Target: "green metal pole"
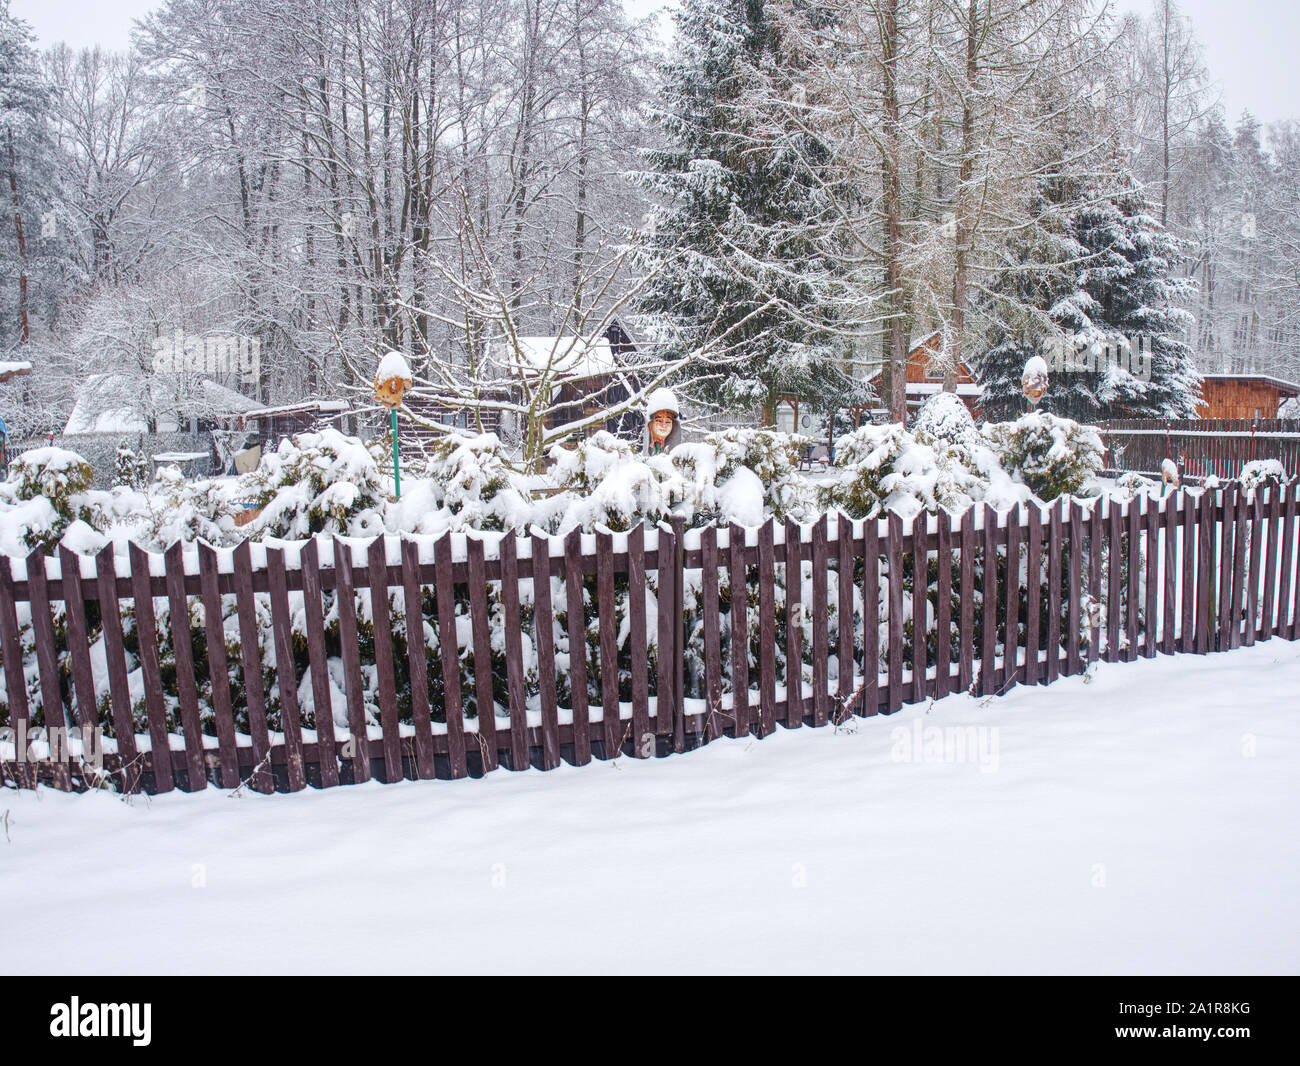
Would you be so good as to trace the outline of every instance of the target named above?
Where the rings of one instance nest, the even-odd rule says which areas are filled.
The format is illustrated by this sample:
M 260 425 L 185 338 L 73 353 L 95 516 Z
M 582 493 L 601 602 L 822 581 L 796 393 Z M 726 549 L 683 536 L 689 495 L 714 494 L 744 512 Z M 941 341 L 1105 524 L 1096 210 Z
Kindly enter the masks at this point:
M 391 411 L 392 442 L 393 458 L 393 466 L 396 498 L 400 499 L 400 481 L 399 458 L 398 429 L 398 421 L 397 412 L 394 407 Z

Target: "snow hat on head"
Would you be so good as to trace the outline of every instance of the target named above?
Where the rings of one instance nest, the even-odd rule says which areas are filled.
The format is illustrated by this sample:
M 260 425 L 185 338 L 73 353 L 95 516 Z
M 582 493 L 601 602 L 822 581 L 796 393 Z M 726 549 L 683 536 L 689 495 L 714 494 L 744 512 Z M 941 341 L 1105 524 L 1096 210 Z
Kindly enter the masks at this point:
M 675 415 L 680 417 L 680 411 L 677 399 L 674 393 L 669 389 L 661 387 L 656 389 L 649 394 L 646 401 L 646 408 L 650 416 L 660 411 L 668 411 Z

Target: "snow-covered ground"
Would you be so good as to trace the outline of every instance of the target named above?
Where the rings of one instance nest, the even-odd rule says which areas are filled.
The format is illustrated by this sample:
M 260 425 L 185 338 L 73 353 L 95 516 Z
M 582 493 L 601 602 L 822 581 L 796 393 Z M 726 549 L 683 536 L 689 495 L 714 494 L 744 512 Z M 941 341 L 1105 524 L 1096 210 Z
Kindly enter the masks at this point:
M 26 972 L 75 972 L 838 971 L 997 973 L 1293 973 L 1300 969 L 1300 644 L 1275 640 L 1227 654 L 1102 666 L 1088 684 L 1079 677 L 985 701 L 962 696 L 833 729 L 782 731 L 767 740 L 720 741 L 689 755 L 519 774 L 500 771 L 481 781 L 413 783 L 234 798 L 221 791 L 126 802 L 112 796 L 0 793 L 0 897 L 10 901 L 0 925 L 7 956 Z M 960 761 L 956 737 L 973 743 Z

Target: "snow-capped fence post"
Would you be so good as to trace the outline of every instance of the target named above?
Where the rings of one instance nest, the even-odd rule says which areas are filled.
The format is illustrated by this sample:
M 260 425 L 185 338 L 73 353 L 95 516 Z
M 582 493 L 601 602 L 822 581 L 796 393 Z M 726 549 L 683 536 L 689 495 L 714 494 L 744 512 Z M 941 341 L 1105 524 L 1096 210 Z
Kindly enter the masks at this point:
M 1297 498 L 1300 493 L 1300 481 L 1293 479 L 1283 483 L 1280 490 L 1282 519 L 1281 526 L 1281 542 L 1279 564 L 1279 594 L 1277 604 L 1277 619 L 1275 632 L 1287 639 L 1295 639 L 1296 632 L 1292 617 L 1288 609 L 1293 580 L 1294 544 L 1294 531 L 1297 515 Z M 1300 609 L 1300 592 L 1295 595 L 1295 606 Z
M 1068 572 L 1066 674 L 1071 676 L 1080 672 L 1082 668 L 1081 649 L 1081 627 L 1083 579 L 1082 567 L 1083 550 L 1082 507 L 1078 501 L 1071 498 L 1067 503 L 1069 510 L 1069 568 Z
M 760 682 L 760 737 L 764 737 L 775 731 L 776 702 L 775 697 L 775 577 L 774 518 L 770 518 L 760 527 L 758 536 L 759 560 L 758 576 L 760 633 L 759 650 Z
M 316 752 L 321 788 L 339 783 L 337 752 L 333 727 L 332 702 L 325 645 L 322 583 L 319 564 L 319 546 L 314 538 L 304 546 L 300 555 L 304 617 L 312 692 L 313 719 L 316 732 Z
M 244 540 L 233 552 L 233 580 L 238 618 L 245 698 L 254 765 L 251 787 L 260 792 L 274 791 L 274 781 L 270 766 L 270 743 L 266 718 L 266 705 L 263 681 L 260 639 L 253 588 L 251 544 Z M 343 619 L 343 606 L 340 600 L 340 619 Z M 346 657 L 347 643 L 344 639 L 343 647 Z M 364 779 L 368 779 L 368 760 Z M 335 555 L 337 568 L 338 551 L 336 546 Z M 355 651 L 355 637 L 351 645 Z
M 829 563 L 828 546 L 828 516 L 822 513 L 813 526 L 811 543 L 812 591 L 811 621 L 812 625 L 813 724 L 819 727 L 829 722 L 829 637 L 828 592 Z
M 354 562 L 350 545 L 335 535 L 332 539 L 332 552 L 335 569 L 336 602 L 339 619 L 340 648 L 343 667 L 349 734 L 346 752 L 349 756 L 353 783 L 363 783 L 371 780 L 371 757 L 362 687 Z M 236 574 L 240 574 L 240 555 L 236 551 Z M 251 584 L 247 595 L 251 605 L 248 614 L 252 617 Z
M 936 670 L 935 699 L 941 699 L 950 693 L 952 684 L 951 667 L 951 639 L 952 617 L 951 607 L 953 559 L 951 517 L 946 508 L 939 507 L 936 517 L 936 556 L 938 567 L 935 621 L 936 645 L 935 666 Z
M 731 686 L 733 697 L 733 735 L 737 737 L 747 735 L 750 730 L 749 705 L 749 672 L 748 585 L 746 561 L 746 540 L 744 528 L 732 521 L 728 531 L 731 644 Z
M 632 696 L 633 753 L 636 757 L 649 758 L 655 754 L 654 734 L 651 729 L 649 715 L 648 660 L 646 609 L 646 589 L 645 524 L 640 522 L 628 535 L 628 591 L 630 668 Z
M 717 546 L 717 526 L 711 526 L 701 531 L 701 604 L 704 657 L 705 739 L 710 741 L 725 734 L 721 713 L 721 666 L 718 551 Z
M 1285 482 L 1267 486 L 1268 501 L 1263 519 L 1266 544 L 1264 560 L 1263 594 L 1262 613 L 1256 639 L 1267 639 L 1276 633 L 1275 618 L 1275 595 L 1277 578 L 1278 540 L 1281 495 L 1286 486 Z
M 685 686 L 684 681 L 685 661 L 684 596 L 685 572 L 685 516 L 674 515 L 671 521 L 673 532 L 673 552 L 671 564 L 673 573 L 673 642 L 672 646 L 674 694 L 673 711 L 673 727 L 674 749 L 678 753 L 685 749 Z
M 168 724 L 163 698 L 162 682 L 157 640 L 158 629 L 155 616 L 148 553 L 132 542 L 128 548 L 132 600 L 140 666 L 151 746 L 149 764 L 153 770 L 156 792 L 167 792 L 173 790 L 174 782 Z
M 998 553 L 997 549 L 998 527 L 998 516 L 996 510 L 986 504 L 982 504 L 982 583 L 981 626 L 982 634 L 979 679 L 979 695 L 988 695 L 998 692 L 996 658 L 998 607 Z
M 888 590 L 887 599 L 888 606 L 887 699 L 887 713 L 892 714 L 899 710 L 902 704 L 903 628 L 903 530 L 901 517 L 894 511 L 888 514 L 887 527 Z
M 404 603 L 403 628 L 406 645 L 412 709 L 414 752 L 416 774 L 419 779 L 433 779 L 436 772 L 428 682 L 429 669 L 423 605 L 423 589 L 419 573 L 419 545 L 405 536 L 400 542 L 401 576 Z M 455 777 L 456 754 L 451 751 L 452 744 L 449 735 L 449 758 L 453 765 L 451 773 Z M 450 566 L 450 552 L 445 550 L 448 559 L 447 566 L 438 568 L 438 577 Z M 327 683 L 324 706 L 332 706 Z M 463 766 L 463 739 L 460 745 L 461 760 Z M 440 608 L 442 594 L 438 592 L 438 604 Z
M 282 731 L 284 740 L 288 792 L 300 791 L 306 787 L 305 760 L 293 656 L 291 619 L 288 600 L 287 567 L 283 548 L 268 547 L 266 551 L 268 587 L 271 608 L 275 670 L 278 685 Z M 376 617 L 376 639 L 377 657 L 382 664 L 383 654 L 379 649 L 388 647 L 386 597 L 383 611 L 385 628 L 384 641 L 380 644 L 379 621 Z M 391 683 L 386 698 L 383 686 L 383 674 L 381 665 L 381 715 L 385 714 L 385 706 L 391 706 Z M 386 780 L 390 780 L 392 762 L 386 760 Z
M 445 533 L 434 545 L 435 571 L 435 607 L 437 616 L 443 690 L 444 717 L 450 778 L 454 780 L 466 777 L 468 773 L 464 725 L 463 696 L 461 684 L 454 584 L 454 556 L 451 533 Z M 416 718 L 417 739 L 425 729 L 424 716 Z M 418 599 L 413 614 L 423 622 L 423 608 Z M 420 652 L 424 655 L 424 639 L 421 631 Z M 485 590 L 473 590 L 472 595 L 485 594 Z
M 619 685 L 617 655 L 618 635 L 615 611 L 615 588 L 612 534 L 599 531 L 596 535 L 596 564 L 599 637 L 600 688 L 602 705 L 602 758 L 607 760 L 617 758 L 622 749 L 622 725 L 620 715 Z
M 1061 641 L 1061 599 L 1063 542 L 1062 527 L 1062 508 L 1065 502 L 1058 497 L 1049 506 L 1048 541 L 1048 599 L 1046 679 L 1048 683 L 1056 681 L 1060 675 L 1062 654 Z
M 222 787 L 234 789 L 239 782 L 235 724 L 233 712 L 218 575 L 218 562 L 216 552 L 210 545 L 200 542 L 198 546 L 202 603 L 209 678 L 212 692 L 212 708 L 219 745 L 220 780 Z M 336 773 L 331 783 L 338 783 Z M 310 546 L 315 550 L 315 542 Z
M 569 671 L 573 721 L 573 740 L 574 764 L 581 766 L 588 764 L 591 758 L 589 719 L 586 639 L 583 594 L 581 531 L 575 528 L 565 539 L 565 563 L 567 634 L 569 651 Z M 660 684 L 659 693 L 663 692 L 663 667 L 661 662 L 659 671 Z M 657 721 L 656 732 L 663 733 L 661 717 Z M 661 641 L 663 630 L 662 624 L 659 629 Z M 662 596 L 662 581 L 659 590 Z M 471 545 L 477 542 L 471 539 Z
M 1016 503 L 1007 514 L 1006 531 L 1006 567 L 1004 600 L 1006 613 L 1004 651 L 1004 667 L 999 691 L 1006 692 L 1019 681 L 1019 615 L 1020 581 L 1019 563 L 1021 534 L 1020 505 Z
M 928 612 L 928 557 L 927 546 L 928 512 L 922 508 L 914 517 L 912 525 L 911 550 L 913 569 L 912 622 L 912 673 L 911 700 L 917 702 L 924 701 L 926 694 Z
M 126 660 L 126 653 L 118 591 L 113 544 L 107 544 L 95 557 L 95 590 L 98 595 L 109 689 L 111 719 L 122 774 L 121 786 L 124 792 L 136 792 L 141 786 L 141 760 L 137 751 Z M 7 559 L 0 572 L 8 572 Z
M 542 740 L 541 764 L 543 769 L 552 769 L 560 765 L 560 746 L 557 699 L 554 630 L 554 619 L 552 607 L 549 537 L 534 532 L 531 536 L 531 562 L 534 599 L 534 635 L 537 658 Z M 450 555 L 448 551 L 448 568 L 450 568 Z M 444 673 L 451 667 L 444 665 Z M 449 623 L 454 627 L 454 616 Z M 443 538 L 449 542 L 450 534 Z
M 803 620 L 805 613 L 802 601 L 802 559 L 801 526 L 792 519 L 787 519 L 785 523 L 784 557 L 785 561 L 786 655 L 785 683 L 786 699 L 786 724 L 788 728 L 796 728 L 802 725 L 803 711 L 802 677 L 803 643 Z
M 45 722 L 45 730 L 54 787 L 65 792 L 71 789 L 67 747 L 62 738 L 67 734 L 61 694 L 53 622 L 44 555 L 38 547 L 26 559 L 29 601 Z

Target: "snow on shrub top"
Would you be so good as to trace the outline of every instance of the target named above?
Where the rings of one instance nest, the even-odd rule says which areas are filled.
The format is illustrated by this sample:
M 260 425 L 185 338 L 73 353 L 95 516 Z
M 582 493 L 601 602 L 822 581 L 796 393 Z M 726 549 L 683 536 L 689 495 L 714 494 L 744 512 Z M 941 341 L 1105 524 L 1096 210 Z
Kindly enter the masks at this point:
M 550 450 L 551 476 L 564 491 L 553 503 L 558 507 L 556 534 L 565 534 L 575 528 L 592 529 L 598 526 L 617 532 L 627 531 L 643 520 L 653 523 L 668 516 L 674 504 L 683 501 L 687 492 L 685 482 L 667 456 L 640 457 L 630 444 L 604 431 L 599 431 L 570 449 L 557 445 Z
M 1280 483 L 1286 480 L 1286 473 L 1284 468 L 1278 460 L 1252 460 L 1243 466 L 1239 479 L 1243 491 L 1249 492 L 1262 482 L 1272 479 Z
M 251 534 L 293 539 L 307 537 L 322 532 L 357 536 L 381 532 L 388 488 L 379 464 L 358 438 L 345 436 L 331 427 L 316 433 L 300 434 L 281 443 L 278 451 L 265 455 L 256 470 L 239 478 L 239 491 L 263 509 L 261 514 L 248 528 Z
M 428 446 L 423 472 L 428 484 L 416 483 L 427 498 L 424 502 L 424 515 L 413 513 L 408 519 L 399 517 L 395 527 L 426 532 L 442 532 L 436 528 L 426 528 L 422 521 L 429 507 L 443 508 L 452 519 L 444 528 L 496 530 L 525 527 L 530 519 L 531 502 L 524 477 L 511 468 L 503 454 L 500 440 L 494 433 L 469 436 L 451 434 Z
M 996 454 L 1002 467 L 1025 484 L 1042 500 L 1049 501 L 1063 494 L 1081 495 L 1087 484 L 1103 466 L 1104 446 L 1096 428 L 1044 412 L 1031 412 L 1012 422 L 988 424 L 984 428 L 984 437 Z
M 94 503 L 86 494 L 93 480 L 93 468 L 81 455 L 65 449 L 51 446 L 39 448 L 23 453 L 11 460 L 7 479 L 0 487 L 0 501 L 16 512 L 7 515 L 4 524 L 3 548 L 7 554 L 22 555 L 38 547 L 47 552 L 52 551 L 72 523 L 80 519 L 94 524 Z
M 916 417 L 912 432 L 917 441 L 932 447 L 943 445 L 956 445 L 970 456 L 979 441 L 979 433 L 969 409 L 955 393 L 940 392 L 928 398 L 922 405 Z

